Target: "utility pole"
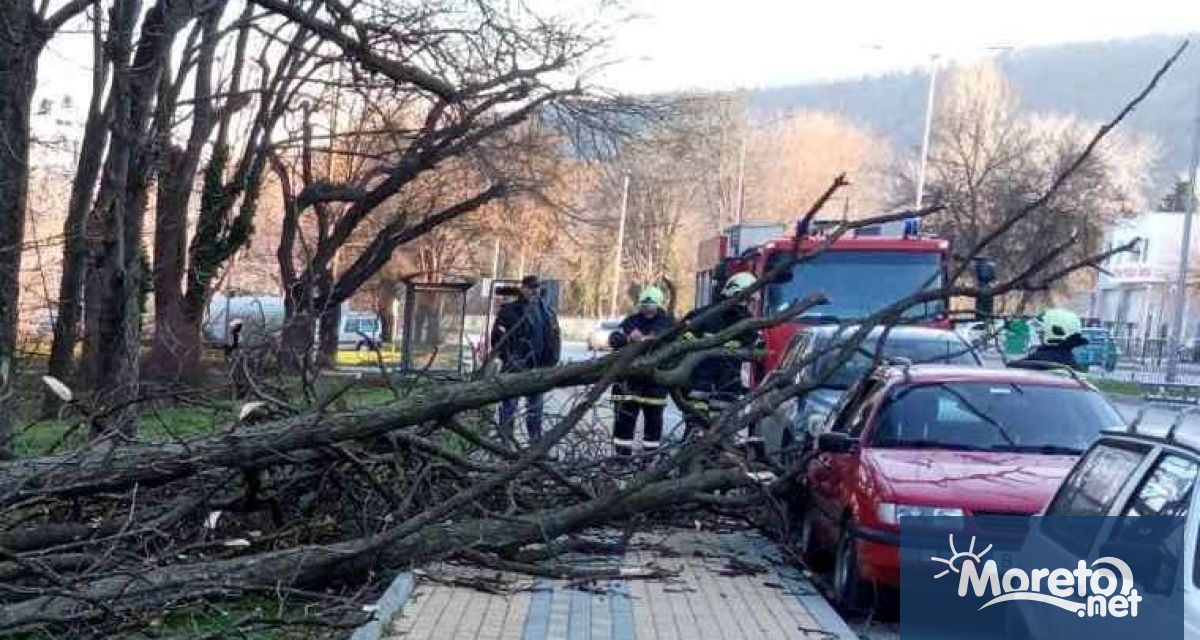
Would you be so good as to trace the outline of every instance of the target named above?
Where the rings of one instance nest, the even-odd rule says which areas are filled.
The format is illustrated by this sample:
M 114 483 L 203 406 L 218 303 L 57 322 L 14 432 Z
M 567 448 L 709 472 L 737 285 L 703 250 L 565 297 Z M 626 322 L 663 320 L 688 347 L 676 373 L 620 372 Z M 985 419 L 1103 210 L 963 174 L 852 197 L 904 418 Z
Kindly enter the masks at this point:
M 630 179 L 627 173 L 623 180 L 623 186 L 620 213 L 617 243 L 613 268 L 613 286 L 609 317 L 616 317 L 620 285 L 621 267 L 623 256 L 623 246 L 628 200 Z
M 501 243 L 499 238 L 495 239 L 492 273 L 492 279 L 494 280 L 498 279 L 499 275 L 500 255 Z
M 934 108 L 938 55 L 933 55 L 931 61 L 930 76 L 924 126 L 923 137 L 916 189 L 915 208 L 919 209 L 922 207 L 931 134 L 932 120 Z
M 743 219 L 743 215 L 745 188 L 745 169 L 746 147 L 746 133 L 743 129 L 741 140 L 739 159 L 735 224 L 741 224 Z
M 1183 338 L 1183 321 L 1187 303 L 1187 277 L 1190 255 L 1191 229 L 1196 207 L 1198 165 L 1200 165 L 1200 91 L 1198 91 L 1192 146 L 1185 206 L 1180 263 L 1176 283 L 1175 305 L 1171 326 L 1167 371 L 1166 376 L 1167 382 L 1176 382 L 1178 375 L 1181 343 Z

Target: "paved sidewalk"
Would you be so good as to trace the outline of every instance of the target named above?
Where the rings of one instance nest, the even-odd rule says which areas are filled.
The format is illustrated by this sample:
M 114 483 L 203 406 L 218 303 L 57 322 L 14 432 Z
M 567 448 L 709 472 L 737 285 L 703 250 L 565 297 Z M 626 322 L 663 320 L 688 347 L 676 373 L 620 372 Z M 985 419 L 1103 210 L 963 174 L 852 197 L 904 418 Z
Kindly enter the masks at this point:
M 700 639 L 773 640 L 788 638 L 856 638 L 854 634 L 802 576 L 779 560 L 771 543 L 753 533 L 702 533 L 677 531 L 636 535 L 624 557 L 575 556 L 571 564 L 618 567 L 629 576 L 643 575 L 649 570 L 661 570 L 671 577 L 625 579 L 583 583 L 538 579 L 468 567 L 445 565 L 400 578 L 413 584 L 400 611 L 383 627 L 382 638 L 389 640 L 684 640 Z

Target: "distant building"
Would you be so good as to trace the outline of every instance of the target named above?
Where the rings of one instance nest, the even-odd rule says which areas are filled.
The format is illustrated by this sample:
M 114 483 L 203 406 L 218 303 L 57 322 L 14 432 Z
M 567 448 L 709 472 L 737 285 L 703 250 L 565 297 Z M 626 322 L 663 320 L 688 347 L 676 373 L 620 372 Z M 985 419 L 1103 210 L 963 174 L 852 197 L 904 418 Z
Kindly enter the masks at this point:
M 31 118 L 31 134 L 30 165 L 35 169 L 73 171 L 81 142 L 85 123 L 86 105 L 80 105 L 70 94 L 56 97 L 39 96 L 35 101 Z
M 1179 265 L 1184 216 L 1178 212 L 1150 212 L 1114 226 L 1107 240 L 1107 247 L 1111 249 L 1140 237 L 1136 252 L 1116 255 L 1104 264 L 1107 273 L 1100 274 L 1095 292 L 1091 297 L 1088 314 L 1110 328 L 1118 335 L 1154 339 L 1167 337 L 1176 297 L 1175 286 Z M 1191 267 L 1188 274 L 1183 336 L 1185 340 L 1200 336 L 1200 219 L 1193 226 L 1191 238 Z

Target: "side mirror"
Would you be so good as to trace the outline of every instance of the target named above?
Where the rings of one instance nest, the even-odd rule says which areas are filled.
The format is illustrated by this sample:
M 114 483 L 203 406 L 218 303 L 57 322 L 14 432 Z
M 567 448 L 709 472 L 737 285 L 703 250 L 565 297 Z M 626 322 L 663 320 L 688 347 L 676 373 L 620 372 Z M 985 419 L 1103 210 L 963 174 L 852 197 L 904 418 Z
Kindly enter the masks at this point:
M 852 451 L 857 443 L 856 439 L 852 438 L 847 434 L 842 432 L 829 432 L 818 435 L 817 445 L 818 451 L 822 453 L 848 453 Z

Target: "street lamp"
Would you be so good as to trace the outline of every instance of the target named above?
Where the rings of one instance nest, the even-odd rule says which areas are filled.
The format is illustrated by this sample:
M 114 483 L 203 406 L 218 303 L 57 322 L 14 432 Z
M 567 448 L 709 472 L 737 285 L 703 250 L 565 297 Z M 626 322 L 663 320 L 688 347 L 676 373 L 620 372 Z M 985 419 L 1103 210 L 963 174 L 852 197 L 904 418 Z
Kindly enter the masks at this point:
M 915 199 L 915 208 L 920 209 L 923 203 L 934 110 L 936 93 L 936 83 L 938 71 L 938 61 L 943 56 L 939 53 L 933 53 L 929 55 L 930 61 L 929 80 L 923 130 L 922 143 L 918 171 Z M 981 48 L 988 51 L 1003 53 L 1010 52 L 1015 48 L 1009 45 L 989 45 Z M 862 47 L 877 51 L 884 51 L 887 47 L 877 44 L 869 44 Z
M 919 210 L 922 206 L 928 159 L 933 114 L 935 98 L 935 90 L 937 74 L 937 64 L 939 57 L 936 53 L 930 56 L 930 70 L 927 101 L 925 114 L 921 153 L 918 174 L 915 199 L 915 209 Z
M 1175 382 L 1178 375 L 1184 316 L 1187 302 L 1187 273 L 1189 264 L 1192 224 L 1196 207 L 1197 191 L 1196 187 L 1198 168 L 1200 164 L 1200 94 L 1198 94 L 1196 117 L 1194 128 L 1184 215 L 1184 219 L 1180 262 L 1176 282 L 1175 306 L 1172 317 L 1166 378 L 1167 382 Z

